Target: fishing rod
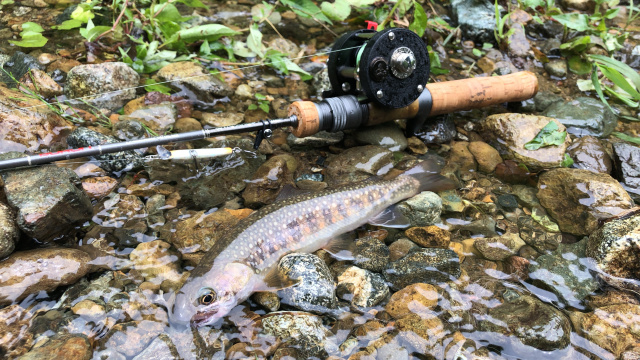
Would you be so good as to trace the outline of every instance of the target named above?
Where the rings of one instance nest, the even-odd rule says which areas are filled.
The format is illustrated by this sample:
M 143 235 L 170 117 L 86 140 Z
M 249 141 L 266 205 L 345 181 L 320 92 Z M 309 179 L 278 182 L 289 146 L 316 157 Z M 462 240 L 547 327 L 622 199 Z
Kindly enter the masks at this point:
M 0 170 L 44 164 L 58 161 L 162 145 L 174 142 L 191 141 L 217 136 L 257 131 L 254 147 L 257 148 L 262 140 L 269 137 L 275 128 L 288 127 L 296 137 L 307 137 L 322 131 L 334 132 L 379 124 L 398 119 L 407 119 L 406 134 L 411 137 L 423 126 L 428 117 L 442 114 L 529 99 L 538 92 L 538 83 L 535 74 L 526 71 L 507 75 L 475 78 L 427 84 L 430 70 L 430 59 L 423 39 L 410 30 L 399 28 L 389 28 L 378 32 L 370 29 L 362 29 L 345 34 L 336 41 L 328 59 L 328 73 L 332 90 L 323 92 L 324 100 L 319 102 L 297 101 L 290 104 L 288 118 L 265 120 L 258 122 L 182 133 L 33 155 L 0 161 Z M 185 158 L 176 153 L 174 158 Z

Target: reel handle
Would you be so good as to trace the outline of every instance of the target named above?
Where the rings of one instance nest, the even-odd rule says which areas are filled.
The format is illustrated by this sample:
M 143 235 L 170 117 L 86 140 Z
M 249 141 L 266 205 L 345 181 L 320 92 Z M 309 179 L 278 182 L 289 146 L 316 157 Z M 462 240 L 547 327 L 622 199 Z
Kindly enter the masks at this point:
M 439 115 L 458 111 L 474 109 L 509 102 L 522 101 L 532 97 L 538 92 L 538 83 L 536 75 L 527 71 L 507 75 L 466 79 L 428 84 L 417 100 L 407 106 L 395 109 L 386 108 L 377 103 L 359 104 L 354 96 L 347 95 L 326 99 L 318 104 L 308 101 L 298 101 L 291 104 L 289 108 L 289 116 L 295 115 L 299 121 L 292 128 L 292 133 L 298 137 L 304 137 L 312 135 L 322 130 L 336 131 L 374 125 L 398 119 L 409 119 L 407 126 L 407 135 L 410 136 L 420 129 L 429 116 Z

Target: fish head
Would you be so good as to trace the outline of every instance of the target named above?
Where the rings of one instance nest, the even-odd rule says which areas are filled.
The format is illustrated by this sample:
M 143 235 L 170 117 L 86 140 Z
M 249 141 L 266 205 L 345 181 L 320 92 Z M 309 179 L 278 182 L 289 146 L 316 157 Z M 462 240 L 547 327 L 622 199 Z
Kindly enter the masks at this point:
M 211 325 L 226 315 L 239 303 L 245 300 L 253 291 L 251 284 L 254 273 L 250 267 L 239 263 L 232 263 L 218 267 L 214 266 L 211 270 L 201 275 L 190 277 L 179 291 L 175 292 L 169 307 L 169 319 L 172 325 L 190 326 L 196 327 Z

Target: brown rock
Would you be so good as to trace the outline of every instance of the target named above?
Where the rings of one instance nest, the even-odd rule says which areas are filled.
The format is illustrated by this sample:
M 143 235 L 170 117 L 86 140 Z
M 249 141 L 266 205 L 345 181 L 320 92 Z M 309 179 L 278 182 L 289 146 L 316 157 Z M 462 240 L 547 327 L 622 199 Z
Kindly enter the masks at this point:
M 158 284 L 167 279 L 172 280 L 176 280 L 180 278 L 179 269 L 180 253 L 173 249 L 170 244 L 161 240 L 156 240 L 139 244 L 129 255 L 130 259 L 133 263 L 133 268 L 141 274 L 147 281 Z
M 640 305 L 624 304 L 618 305 L 610 305 L 599 308 L 590 313 L 572 312 L 569 316 L 577 333 L 606 350 L 614 354 L 615 358 L 619 358 L 624 351 L 640 342 L 640 322 L 636 319 L 640 318 Z
M 420 316 L 416 314 L 412 314 L 401 319 L 396 322 L 396 327 L 400 332 L 399 336 L 403 342 L 407 342 L 415 350 L 422 354 L 431 354 L 432 356 L 441 352 L 442 348 L 441 340 L 446 336 L 447 332 L 444 328 L 444 326 L 440 319 L 434 315 L 428 316 Z
M 471 153 L 468 148 L 469 142 L 452 142 L 450 156 L 447 163 L 447 167 L 452 167 L 458 170 L 460 174 L 475 172 L 477 169 L 477 165 L 473 155 Z
M 142 197 L 149 197 L 154 195 L 159 194 L 167 196 L 174 193 L 174 187 L 168 184 L 156 184 L 152 182 L 147 182 L 140 184 L 133 184 L 127 187 L 127 193 L 133 196 Z
M 449 245 L 449 249 L 455 252 L 458 256 L 460 260 L 460 264 L 461 263 L 463 262 L 465 258 L 464 249 L 462 244 L 457 242 L 450 242 Z
M 106 196 L 112 192 L 118 184 L 118 180 L 107 176 L 103 176 L 99 177 L 95 177 L 84 179 L 82 182 L 83 190 L 88 194 L 90 198 L 95 199 L 100 199 Z
M 629 195 L 616 180 L 606 174 L 595 173 L 586 170 L 561 168 L 551 170 L 543 174 L 539 179 L 537 197 L 548 212 L 556 221 L 561 231 L 577 235 L 589 235 L 598 228 L 598 220 L 602 218 L 609 218 L 617 215 L 633 207 L 633 202 Z
M 193 118 L 188 117 L 184 117 L 177 120 L 174 126 L 174 133 L 180 133 L 193 131 L 202 130 L 202 126 L 200 122 Z
M 288 184 L 292 186 L 294 182 L 292 172 L 295 171 L 294 165 L 298 165 L 290 155 L 279 155 L 273 157 L 268 160 L 258 168 L 252 179 L 247 185 L 242 195 L 246 205 L 250 207 L 254 207 L 272 203 L 277 197 L 283 187 Z
M 68 73 L 72 68 L 81 64 L 80 62 L 76 60 L 70 59 L 61 58 L 61 59 L 55 61 L 50 64 L 47 68 L 47 72 L 50 73 L 56 70 L 59 70 L 65 73 Z
M 97 303 L 91 300 L 86 299 L 82 300 L 71 307 L 71 310 L 74 314 L 82 316 L 88 319 L 98 319 L 106 314 L 104 305 L 97 304 Z
M 574 161 L 574 167 L 601 173 L 610 174 L 613 168 L 611 157 L 607 153 L 606 149 L 599 139 L 593 136 L 583 136 L 572 143 L 567 150 L 569 154 Z
M 27 151 L 35 153 L 41 150 L 56 150 L 64 145 L 64 139 L 74 128 L 72 124 L 56 114 L 38 100 L 28 98 L 21 92 L 0 87 L 0 152 L 17 151 L 22 152 Z M 19 108 L 30 108 L 22 111 L 15 111 Z
M 201 118 L 202 125 L 207 125 L 215 127 L 221 127 L 235 125 L 242 123 L 245 119 L 245 115 L 242 113 L 220 112 L 222 113 L 202 113 L 202 120 Z
M 589 295 L 586 300 L 589 306 L 593 309 L 611 305 L 619 305 L 623 304 L 640 305 L 640 300 L 633 294 L 628 292 L 610 288 L 603 293 L 595 295 Z
M 437 288 L 431 285 L 422 283 L 418 283 L 407 286 L 392 295 L 385 309 L 393 318 L 400 319 L 413 314 L 419 314 L 419 315 L 427 313 L 435 308 L 438 302 L 438 295 Z
M 87 360 L 92 358 L 93 350 L 90 341 L 86 336 L 79 334 L 56 334 L 40 347 L 35 348 L 20 358 L 22 360 L 46 360 L 69 359 Z
M 421 227 L 415 227 L 408 229 L 405 233 L 410 240 L 423 247 L 448 248 L 450 241 L 451 234 L 449 231 L 439 228 L 438 226 L 432 225 L 433 226 Z
M 145 96 L 141 96 L 126 103 L 123 109 L 124 115 L 129 115 L 135 111 L 136 110 L 144 106 L 145 106 Z
M 531 171 L 538 171 L 547 168 L 559 167 L 563 160 L 567 147 L 570 142 L 569 136 L 567 135 L 564 143 L 559 146 L 550 146 L 541 148 L 537 150 L 528 150 L 524 148 L 525 144 L 532 140 L 549 121 L 553 121 L 558 125 L 559 131 L 566 131 L 565 126 L 555 119 L 547 117 L 519 114 L 497 114 L 489 116 L 483 121 L 481 125 L 484 137 L 506 159 L 512 159 L 518 162 L 524 163 Z
M 169 85 L 179 90 L 185 87 L 194 92 L 198 99 L 206 103 L 211 103 L 220 97 L 229 96 L 233 94 L 233 90 L 224 82 L 206 71 L 202 65 L 187 61 L 170 63 L 158 71 L 157 76 L 162 81 L 170 81 Z
M 63 88 L 58 84 L 45 72 L 37 69 L 31 69 L 28 73 L 23 76 L 20 80 L 21 85 L 40 95 L 45 98 L 52 98 L 63 94 Z
M 530 262 L 529 260 L 519 256 L 513 255 L 504 260 L 504 271 L 509 274 L 511 274 L 518 280 L 526 281 L 529 277 L 528 266 Z
M 239 219 L 228 212 L 219 210 L 206 215 L 204 211 L 199 212 L 187 219 L 177 222 L 175 230 L 172 234 L 170 241 L 182 254 L 191 254 L 198 253 L 200 256 L 207 252 L 213 245 L 217 241 L 229 231 L 232 227 L 236 225 Z
M 497 150 L 485 143 L 480 141 L 475 141 L 469 143 L 468 149 L 473 155 L 478 164 L 478 170 L 487 173 L 492 173 L 495 169 L 498 164 L 504 162 Z
M 14 304 L 0 309 L 0 335 L 0 354 L 9 358 L 15 358 L 25 353 L 31 348 L 33 339 L 33 333 L 29 330 L 30 320 L 32 316 L 31 312 L 24 309 L 19 304 Z
M 476 239 L 474 245 L 485 259 L 499 261 L 504 260 L 510 256 L 517 254 L 519 249 L 526 244 L 519 236 L 517 233 L 508 233 L 500 237 Z
M 404 238 L 401 238 L 392 243 L 389 247 L 390 261 L 395 261 L 402 258 L 408 254 L 410 250 L 418 247 L 417 245 L 408 239 Z
M 15 252 L 6 259 L 0 262 L 0 305 L 6 305 L 19 301 L 32 294 L 36 294 L 41 291 L 52 291 L 59 286 L 73 284 L 88 273 L 92 267 L 89 263 L 91 259 L 87 253 L 76 249 L 56 248 L 44 248 L 32 250 Z
M 132 357 L 139 353 L 157 336 L 163 331 L 164 327 L 161 323 L 145 320 L 134 321 L 116 324 L 109 332 L 102 341 L 106 348 L 116 349 L 121 353 L 128 357 Z
M 495 68 L 495 62 L 487 57 L 481 57 L 477 62 L 478 67 L 485 73 L 490 74 L 492 73 Z
M 417 137 L 413 136 L 408 138 L 407 137 L 408 146 L 409 150 L 415 154 L 417 154 L 422 155 L 427 153 L 428 149 L 428 148 L 424 142 Z

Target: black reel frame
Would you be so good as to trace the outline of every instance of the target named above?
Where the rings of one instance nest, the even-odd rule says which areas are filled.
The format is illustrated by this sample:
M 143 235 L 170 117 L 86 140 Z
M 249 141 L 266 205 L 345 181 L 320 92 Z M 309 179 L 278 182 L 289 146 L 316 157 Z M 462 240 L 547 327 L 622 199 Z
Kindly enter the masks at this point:
M 328 72 L 332 90 L 323 92 L 323 97 L 328 98 L 349 95 L 356 96 L 361 103 L 374 102 L 386 108 L 398 109 L 407 106 L 419 98 L 424 90 L 429 77 L 430 63 L 429 57 L 425 43 L 419 36 L 410 30 L 399 28 L 390 28 L 379 32 L 371 30 L 358 30 L 345 34 L 336 41 L 328 60 Z

